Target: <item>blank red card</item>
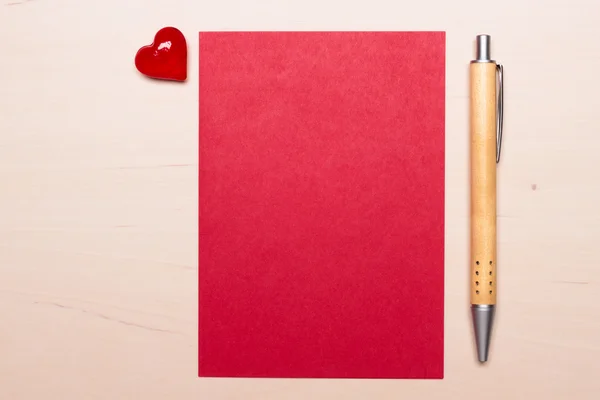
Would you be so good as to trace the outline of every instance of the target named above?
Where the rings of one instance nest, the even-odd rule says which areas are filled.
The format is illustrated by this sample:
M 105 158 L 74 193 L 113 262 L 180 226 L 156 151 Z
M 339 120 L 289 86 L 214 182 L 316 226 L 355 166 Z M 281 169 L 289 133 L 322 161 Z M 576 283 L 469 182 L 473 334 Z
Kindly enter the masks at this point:
M 212 32 L 200 34 L 199 277 L 199 376 L 210 377 L 385 378 L 443 378 L 445 36 L 443 32 Z

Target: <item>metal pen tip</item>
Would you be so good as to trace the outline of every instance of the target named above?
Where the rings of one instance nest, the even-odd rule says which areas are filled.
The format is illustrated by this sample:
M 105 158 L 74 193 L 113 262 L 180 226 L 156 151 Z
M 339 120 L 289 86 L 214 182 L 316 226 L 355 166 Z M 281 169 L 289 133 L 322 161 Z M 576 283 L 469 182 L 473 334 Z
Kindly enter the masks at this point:
M 472 305 L 471 309 L 474 327 L 475 340 L 478 354 L 478 359 L 480 363 L 485 363 L 488 359 L 492 328 L 495 311 L 495 305 Z
M 491 61 L 491 39 L 490 35 L 483 34 L 477 36 L 476 45 L 476 61 Z
M 488 359 L 486 354 L 485 356 L 482 354 L 481 354 L 478 351 L 478 359 L 479 363 L 483 364 L 487 362 Z

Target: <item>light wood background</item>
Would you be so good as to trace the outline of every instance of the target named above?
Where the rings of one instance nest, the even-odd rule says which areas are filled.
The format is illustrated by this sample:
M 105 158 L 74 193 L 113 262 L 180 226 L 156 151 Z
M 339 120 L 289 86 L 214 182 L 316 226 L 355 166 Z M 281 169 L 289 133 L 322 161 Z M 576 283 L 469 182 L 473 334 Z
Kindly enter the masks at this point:
M 600 100 L 600 3 L 594 0 L 416 1 L 281 0 L 157 1 L 0 0 L 0 399 L 112 399 L 242 399 L 246 400 L 297 399 L 598 399 L 600 389 Z M 197 379 L 197 98 L 198 30 L 242 30 L 447 30 L 446 339 L 445 379 L 440 381 L 229 380 Z M 489 365 L 476 364 L 468 308 L 469 293 L 468 216 L 468 64 L 473 55 L 473 40 L 478 33 L 492 34 L 493 57 L 505 64 L 505 138 L 498 175 L 498 311 Z M 152 41 L 155 31 L 170 24 L 182 30 L 189 40 L 189 81 L 185 84 L 154 83 L 142 78 L 134 68 L 133 57 L 139 47 Z

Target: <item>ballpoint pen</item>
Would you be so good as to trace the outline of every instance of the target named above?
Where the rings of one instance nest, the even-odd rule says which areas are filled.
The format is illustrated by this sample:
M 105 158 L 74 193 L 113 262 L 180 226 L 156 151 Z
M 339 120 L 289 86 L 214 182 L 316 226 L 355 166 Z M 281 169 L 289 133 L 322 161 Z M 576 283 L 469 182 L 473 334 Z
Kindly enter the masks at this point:
M 503 110 L 503 66 L 490 58 L 490 35 L 478 35 L 476 42 L 476 59 L 470 62 L 470 83 L 471 147 L 470 151 L 471 165 L 471 287 L 471 308 L 478 358 L 481 363 L 487 362 L 496 303 L 497 290 L 496 233 L 496 165 L 500 159 L 502 136 Z

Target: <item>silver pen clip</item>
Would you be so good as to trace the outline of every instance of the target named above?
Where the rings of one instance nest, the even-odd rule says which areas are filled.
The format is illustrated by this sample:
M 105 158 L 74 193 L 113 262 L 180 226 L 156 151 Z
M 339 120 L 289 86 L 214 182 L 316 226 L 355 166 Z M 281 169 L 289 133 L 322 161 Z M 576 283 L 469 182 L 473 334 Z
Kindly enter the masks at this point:
M 496 129 L 496 162 L 499 163 L 501 150 L 503 127 L 503 68 L 502 64 L 496 63 L 497 74 L 498 76 L 497 108 Z

